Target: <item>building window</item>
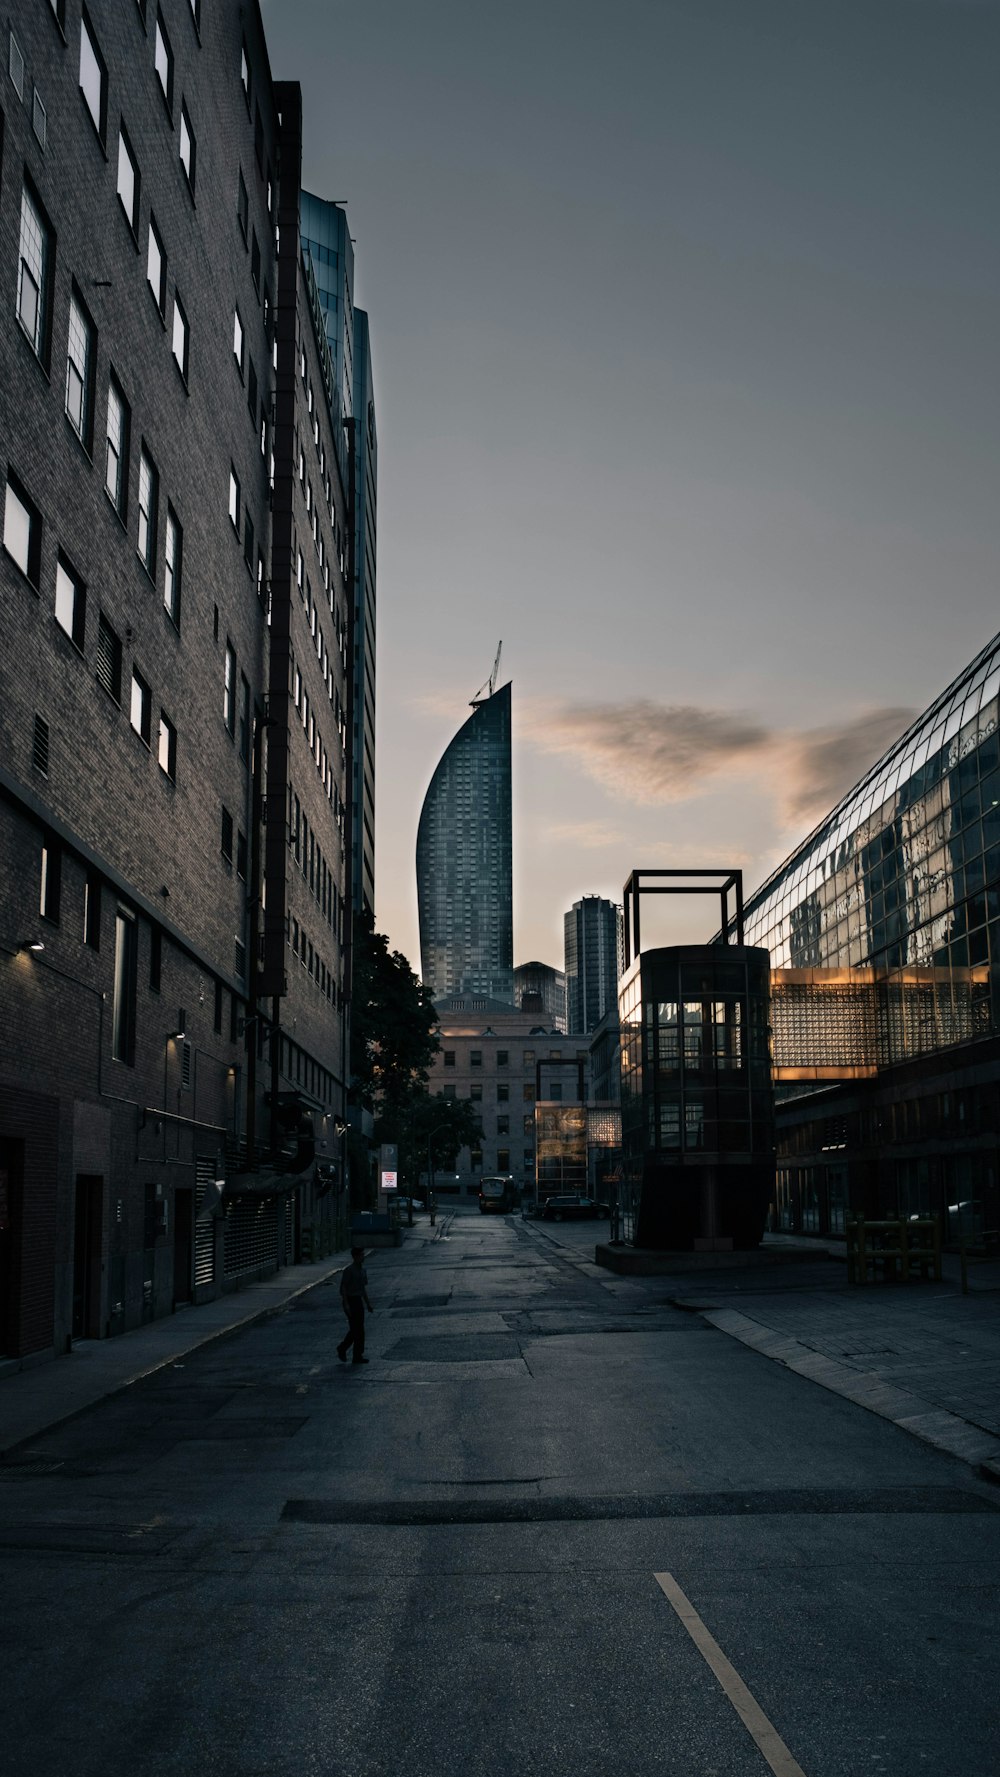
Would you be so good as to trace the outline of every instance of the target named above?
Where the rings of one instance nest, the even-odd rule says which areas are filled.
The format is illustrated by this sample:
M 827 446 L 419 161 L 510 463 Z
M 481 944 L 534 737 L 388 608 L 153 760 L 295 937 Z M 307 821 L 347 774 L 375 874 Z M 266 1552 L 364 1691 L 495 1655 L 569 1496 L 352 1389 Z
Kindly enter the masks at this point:
M 146 745 L 150 746 L 151 734 L 151 693 L 150 688 L 137 669 L 133 668 L 131 692 L 130 715 L 131 725 Z
M 24 91 L 24 79 L 25 67 L 23 53 L 12 29 L 9 35 L 9 55 L 8 64 L 9 76 L 19 99 L 23 101 Z
M 505 1103 L 509 1101 L 509 1086 L 505 1082 L 497 1085 L 497 1101 L 500 1103 Z
M 251 97 L 251 77 L 249 57 L 246 42 L 244 37 L 241 47 L 241 58 L 240 77 L 246 103 L 249 112 Z
M 59 924 L 61 891 L 61 851 L 58 845 L 47 838 L 41 847 L 40 889 L 40 915 L 53 924 Z
M 234 312 L 233 341 L 233 355 L 242 381 L 245 371 L 245 338 L 243 324 L 237 307 Z
M 561 1082 L 550 1082 L 549 1087 L 548 1096 L 550 1100 L 555 1101 L 562 1100 L 563 1094 L 563 1087 Z
M 113 376 L 109 379 L 107 421 L 106 491 L 120 518 L 125 520 L 127 505 L 129 430 L 129 409 L 118 383 Z
M 161 709 L 158 743 L 158 762 L 161 769 L 172 782 L 176 780 L 176 759 L 177 739 L 176 728 L 165 713 Z
M 510 1169 L 510 1153 L 508 1149 L 499 1148 L 497 1152 L 497 1168 L 499 1173 L 507 1173 Z
M 131 915 L 119 909 L 116 915 L 116 934 L 112 1034 L 112 1051 L 114 1058 L 130 1066 L 134 1065 L 137 974 L 137 944 L 136 923 Z
M 35 353 L 44 365 L 48 360 L 48 333 L 53 265 L 53 234 L 42 209 L 28 183 L 23 186 L 20 225 L 20 258 L 17 307 L 19 321 Z
M 535 1103 L 535 1086 L 530 1084 L 525 1084 L 522 1091 L 522 1095 L 524 1103 Z
M 227 641 L 225 655 L 224 682 L 224 723 L 231 737 L 235 735 L 236 711 L 236 655 L 232 644 Z
M 249 201 L 247 188 L 241 168 L 238 177 L 238 195 L 237 210 L 239 225 L 245 244 L 248 238 L 249 218 Z
M 154 66 L 168 111 L 172 112 L 174 57 L 164 23 L 162 12 L 158 9 L 155 31 L 154 54 Z
M 497 1135 L 505 1135 L 509 1134 L 509 1115 L 499 1115 L 497 1118 Z
M 120 704 L 122 681 L 122 649 L 120 640 L 102 612 L 99 616 L 97 657 L 97 680 L 115 701 Z
M 186 384 L 188 380 L 189 364 L 189 346 L 190 332 L 188 319 L 175 289 L 172 336 L 172 354 Z
M 481 1102 L 483 1098 L 483 1088 L 481 1083 L 472 1083 L 470 1086 L 470 1100 L 473 1102 Z
M 140 188 L 140 175 L 137 163 L 123 126 L 119 138 L 117 192 L 133 235 L 138 236 Z
M 143 447 L 140 454 L 137 546 L 140 559 L 149 574 L 153 575 L 155 567 L 158 493 L 158 473 L 147 450 Z
M 239 536 L 240 530 L 241 495 L 240 483 L 234 468 L 231 465 L 229 491 L 229 515 L 234 528 Z
M 69 321 L 65 399 L 65 410 L 73 428 L 89 452 L 91 446 L 93 426 L 93 381 L 96 352 L 96 335 L 94 327 L 74 286 L 71 293 Z
M 32 99 L 32 126 L 35 137 L 44 152 L 47 139 L 47 115 L 45 106 L 37 89 L 34 87 Z
M 474 1068 L 482 1066 L 482 1050 L 472 1050 L 470 1053 L 470 1066 Z
M 534 1114 L 523 1116 L 523 1133 L 526 1135 L 533 1135 L 534 1131 Z
M 81 652 L 84 646 L 86 599 L 86 591 L 84 583 L 72 569 L 64 557 L 60 554 L 57 567 L 55 605 L 56 620 Z
M 147 281 L 162 320 L 165 315 L 166 289 L 166 258 L 161 236 L 151 214 L 149 226 L 147 262 Z
M 98 47 L 94 33 L 85 9 L 81 17 L 81 33 L 79 83 L 85 104 L 102 143 L 106 134 L 107 69 Z
M 231 865 L 233 860 L 234 823 L 232 815 L 224 806 L 221 813 L 221 850 L 223 858 Z
M 251 254 L 251 275 L 255 290 L 259 299 L 260 293 L 261 269 L 261 251 L 255 228 L 252 233 Z
M 3 540 L 5 549 L 27 579 L 37 590 L 40 584 L 42 527 L 40 514 L 14 476 L 9 471 L 5 497 L 4 534 Z
M 179 137 L 179 157 L 192 197 L 194 193 L 196 168 L 196 142 L 187 108 L 182 100 Z
M 498 1050 L 496 1054 L 496 1064 L 498 1068 L 508 1067 L 509 1062 L 509 1052 L 505 1050 Z
M 163 598 L 166 611 L 172 622 L 179 628 L 180 614 L 182 551 L 182 529 L 172 508 L 168 503 L 165 533 L 164 578 Z
M 88 870 L 84 885 L 84 929 L 83 936 L 85 945 L 96 951 L 100 950 L 102 888 L 101 878 L 95 872 Z
M 526 1068 L 535 1066 L 535 1052 L 532 1050 L 525 1050 L 523 1053 L 523 1066 Z
M 241 673 L 241 695 L 239 725 L 239 746 L 240 756 L 244 763 L 249 763 L 251 746 L 251 692 L 249 683 L 245 675 Z

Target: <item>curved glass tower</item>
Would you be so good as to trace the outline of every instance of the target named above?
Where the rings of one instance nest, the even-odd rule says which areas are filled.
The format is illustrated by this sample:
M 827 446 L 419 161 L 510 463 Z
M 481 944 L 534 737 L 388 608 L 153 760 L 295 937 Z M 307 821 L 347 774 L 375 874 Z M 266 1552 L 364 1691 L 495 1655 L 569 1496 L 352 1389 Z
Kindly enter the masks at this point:
M 422 981 L 434 999 L 461 992 L 513 1002 L 511 729 L 510 682 L 473 706 L 472 714 L 450 743 L 435 770 L 422 807 L 418 831 L 416 859 Z

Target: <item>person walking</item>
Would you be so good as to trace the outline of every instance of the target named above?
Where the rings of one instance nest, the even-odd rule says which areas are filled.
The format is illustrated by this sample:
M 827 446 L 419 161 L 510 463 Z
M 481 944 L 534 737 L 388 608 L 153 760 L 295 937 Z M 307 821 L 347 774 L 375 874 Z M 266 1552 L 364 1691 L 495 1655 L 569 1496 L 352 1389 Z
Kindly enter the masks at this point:
M 340 1362 L 346 1362 L 348 1350 L 353 1347 L 353 1364 L 367 1364 L 370 1360 L 364 1356 L 365 1336 L 365 1308 L 374 1313 L 367 1291 L 367 1274 L 363 1264 L 364 1248 L 351 1247 L 352 1263 L 341 1273 L 340 1288 L 341 1300 L 348 1323 L 348 1331 L 336 1350 Z

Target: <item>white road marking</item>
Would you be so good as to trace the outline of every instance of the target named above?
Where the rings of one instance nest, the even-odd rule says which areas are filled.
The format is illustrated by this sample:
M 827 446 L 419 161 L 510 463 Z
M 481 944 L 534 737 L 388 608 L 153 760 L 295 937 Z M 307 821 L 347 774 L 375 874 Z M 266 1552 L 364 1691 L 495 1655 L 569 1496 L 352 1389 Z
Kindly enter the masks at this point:
M 726 1695 L 743 1722 L 775 1777 L 805 1777 L 805 1774 L 703 1622 L 684 1592 L 670 1573 L 656 1573 L 654 1577 L 702 1656 L 718 1680 Z

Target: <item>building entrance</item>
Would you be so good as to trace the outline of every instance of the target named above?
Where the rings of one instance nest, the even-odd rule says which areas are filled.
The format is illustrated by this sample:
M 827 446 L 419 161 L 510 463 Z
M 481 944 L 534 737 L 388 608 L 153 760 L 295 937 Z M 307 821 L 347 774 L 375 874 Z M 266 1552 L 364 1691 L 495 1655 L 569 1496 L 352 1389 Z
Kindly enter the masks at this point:
M 94 1338 L 100 1336 L 101 1252 L 103 1195 L 103 1178 L 95 1175 L 77 1175 L 75 1199 L 73 1293 L 72 1334 L 73 1338 Z

